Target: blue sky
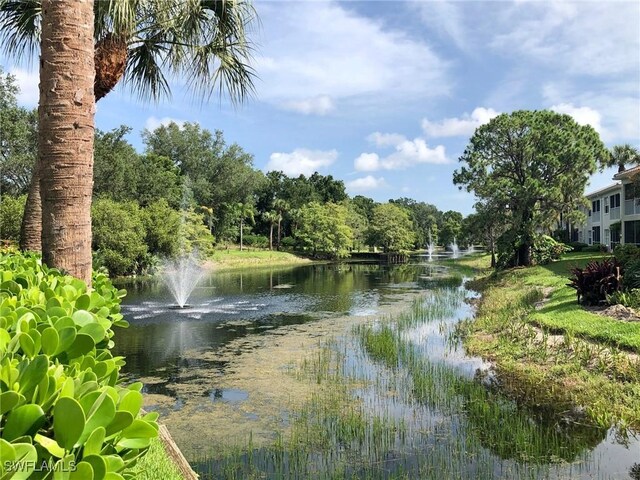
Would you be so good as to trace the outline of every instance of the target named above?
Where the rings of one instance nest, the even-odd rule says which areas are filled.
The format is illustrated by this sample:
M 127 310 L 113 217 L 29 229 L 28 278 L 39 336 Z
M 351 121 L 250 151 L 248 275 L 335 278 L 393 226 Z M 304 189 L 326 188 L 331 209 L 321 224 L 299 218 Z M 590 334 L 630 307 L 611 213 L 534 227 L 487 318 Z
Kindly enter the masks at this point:
M 182 78 L 172 80 L 173 99 L 153 106 L 142 103 L 122 85 L 98 103 L 96 126 L 104 131 L 126 123 L 134 128 L 130 141 L 141 150 L 140 131 L 172 120 L 198 122 L 206 129 L 222 129 L 228 142 L 236 142 L 255 156 L 255 166 L 264 170 L 281 170 L 290 175 L 318 171 L 344 180 L 350 195 L 363 194 L 380 201 L 405 196 L 432 203 L 444 210 L 453 209 L 470 214 L 475 199 L 452 184 L 452 173 L 458 166 L 458 159 L 474 129 L 500 112 L 548 108 L 571 115 L 580 123 L 594 126 L 608 146 L 625 142 L 640 147 L 640 2 L 446 1 L 401 2 L 397 1 L 256 1 L 260 24 L 252 36 L 256 44 L 255 68 L 258 75 L 256 96 L 238 108 L 215 100 L 203 106 L 185 90 Z M 0 55 L 0 64 L 16 75 L 23 90 L 19 101 L 26 106 L 37 105 L 37 72 L 26 65 L 14 65 Z M 600 188 L 611 181 L 612 170 L 594 175 L 589 189 Z

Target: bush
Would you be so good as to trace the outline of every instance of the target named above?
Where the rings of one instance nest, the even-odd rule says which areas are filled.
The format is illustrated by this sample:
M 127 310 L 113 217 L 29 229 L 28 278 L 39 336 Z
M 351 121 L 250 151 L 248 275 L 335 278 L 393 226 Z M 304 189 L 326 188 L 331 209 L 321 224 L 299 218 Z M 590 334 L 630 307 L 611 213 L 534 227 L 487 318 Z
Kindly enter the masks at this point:
M 171 208 L 166 199 L 163 198 L 151 204 L 142 210 L 142 219 L 145 230 L 145 241 L 150 254 L 159 256 L 172 257 L 178 253 L 179 247 L 179 238 L 181 221 L 179 212 Z
M 0 476 L 10 478 L 13 474 L 7 471 L 7 462 L 21 461 L 21 471 L 12 478 L 27 478 L 44 464 L 58 472 L 74 468 L 77 478 L 99 478 L 122 479 L 125 473 L 149 447 L 151 439 L 158 436 L 157 412 L 141 416 L 142 395 L 140 382 L 123 388 L 120 384 L 119 371 L 124 362 L 121 357 L 113 357 L 110 350 L 113 346 L 113 327 L 127 327 L 120 313 L 120 300 L 126 292 L 116 290 L 104 274 L 94 274 L 92 288 L 88 289 L 84 282 L 43 266 L 37 256 L 0 252 L 0 395 L 0 415 L 2 463 L 0 467 Z M 33 476 L 41 479 L 42 472 Z
M 608 296 L 622 290 L 623 272 L 623 268 L 614 257 L 600 262 L 596 261 L 591 261 L 583 268 L 574 268 L 571 272 L 573 276 L 570 283 L 567 285 L 577 290 L 578 303 L 589 305 L 598 305 L 606 301 Z
M 618 304 L 635 309 L 640 308 L 640 289 L 635 288 L 628 291 L 619 291 L 615 292 L 607 297 L 607 301 L 610 305 L 614 305 Z
M 585 243 L 579 242 L 572 242 L 568 244 L 575 252 L 580 252 L 589 246 Z
M 215 239 L 204 222 L 204 216 L 192 210 L 183 213 L 183 222 L 181 225 L 179 237 L 179 252 L 191 253 L 197 251 L 202 257 L 208 257 L 214 255 L 214 249 L 213 244 Z
M 593 245 L 587 246 L 582 249 L 583 252 L 597 253 L 597 252 L 601 253 L 605 253 L 609 250 L 608 249 L 606 245 L 599 244 L 595 244 Z
M 269 248 L 269 241 L 268 237 L 261 235 L 254 235 L 250 234 L 243 237 L 243 241 L 245 245 L 257 248 Z
M 92 207 L 92 241 L 96 266 L 106 268 L 111 276 L 117 276 L 144 273 L 152 263 L 145 241 L 146 232 L 139 206 L 134 202 L 118 202 L 103 198 L 95 201 Z
M 280 245 L 282 248 L 287 249 L 293 249 L 297 248 L 298 244 L 297 240 L 293 237 L 283 237 L 285 238 L 281 238 Z
M 7 195 L 2 195 L 0 198 L 0 240 L 9 240 L 17 243 L 20 239 L 20 235 L 21 223 L 24 211 L 26 200 L 26 195 L 15 197 Z
M 633 244 L 623 244 L 616 246 L 613 253 L 618 262 L 625 266 L 630 262 L 634 260 L 640 260 L 640 248 Z
M 532 250 L 532 262 L 535 264 L 547 264 L 554 260 L 558 260 L 563 254 L 573 249 L 569 246 L 555 240 L 551 237 L 546 235 L 540 235 L 535 238 Z

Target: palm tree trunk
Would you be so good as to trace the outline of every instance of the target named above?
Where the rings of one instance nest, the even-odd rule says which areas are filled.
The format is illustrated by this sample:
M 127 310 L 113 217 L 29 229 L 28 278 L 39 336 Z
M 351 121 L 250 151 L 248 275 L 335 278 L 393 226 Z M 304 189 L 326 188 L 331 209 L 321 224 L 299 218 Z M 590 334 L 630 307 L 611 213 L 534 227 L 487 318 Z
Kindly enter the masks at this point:
M 270 231 L 269 244 L 269 248 L 272 252 L 273 248 L 273 229 L 274 225 L 272 222 L 270 225 Z
M 281 225 L 282 219 L 280 214 L 280 218 L 278 220 L 277 239 L 277 249 L 280 250 L 281 236 Z
M 241 218 L 240 223 L 240 251 L 243 251 L 243 221 Z
M 93 176 L 94 117 L 95 111 L 94 82 L 95 75 L 93 30 L 94 26 L 93 0 L 43 0 L 40 71 L 39 130 L 38 148 L 40 169 L 40 186 L 42 205 L 42 241 L 43 259 L 46 264 L 61 269 L 90 284 L 92 268 L 91 235 L 91 203 Z
M 36 164 L 32 176 L 27 199 L 21 225 L 20 240 L 20 247 L 21 251 L 41 252 L 42 248 L 42 242 L 41 238 L 42 228 L 42 209 L 40 191 L 40 177 L 38 171 L 38 162 L 36 159 Z

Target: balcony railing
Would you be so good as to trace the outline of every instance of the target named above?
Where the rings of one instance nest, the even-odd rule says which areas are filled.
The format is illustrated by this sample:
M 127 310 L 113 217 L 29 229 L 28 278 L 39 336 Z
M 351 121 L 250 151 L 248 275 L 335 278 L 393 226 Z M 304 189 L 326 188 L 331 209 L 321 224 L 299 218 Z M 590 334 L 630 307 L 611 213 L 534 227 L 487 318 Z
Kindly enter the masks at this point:
M 612 220 L 615 220 L 620 219 L 620 207 L 614 207 L 616 208 L 611 208 L 609 212 L 611 221 Z
M 624 214 L 627 215 L 631 215 L 640 214 L 640 199 L 636 198 L 632 199 L 629 199 L 625 200 L 625 209 Z

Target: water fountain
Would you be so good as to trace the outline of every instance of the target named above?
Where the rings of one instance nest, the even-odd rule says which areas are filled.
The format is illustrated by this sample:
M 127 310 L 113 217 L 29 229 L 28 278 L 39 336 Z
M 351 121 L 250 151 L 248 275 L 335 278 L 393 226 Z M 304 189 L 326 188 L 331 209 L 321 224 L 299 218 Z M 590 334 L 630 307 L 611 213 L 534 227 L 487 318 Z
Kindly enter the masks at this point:
M 467 254 L 471 254 L 475 253 L 474 245 L 472 244 L 470 244 L 467 249 Z
M 163 262 L 163 273 L 162 278 L 172 294 L 179 308 L 185 308 L 187 305 L 187 301 L 190 295 L 205 272 L 200 266 L 196 255 L 183 255 L 177 258 L 167 260 Z
M 454 237 L 453 241 L 449 246 L 451 250 L 453 259 L 457 259 L 459 256 L 459 252 L 460 254 L 459 248 L 457 244 L 456 237 Z
M 431 231 L 430 230 L 428 236 L 429 238 L 427 248 L 428 258 L 430 262 L 432 260 L 432 256 L 435 250 L 435 246 L 433 242 Z

